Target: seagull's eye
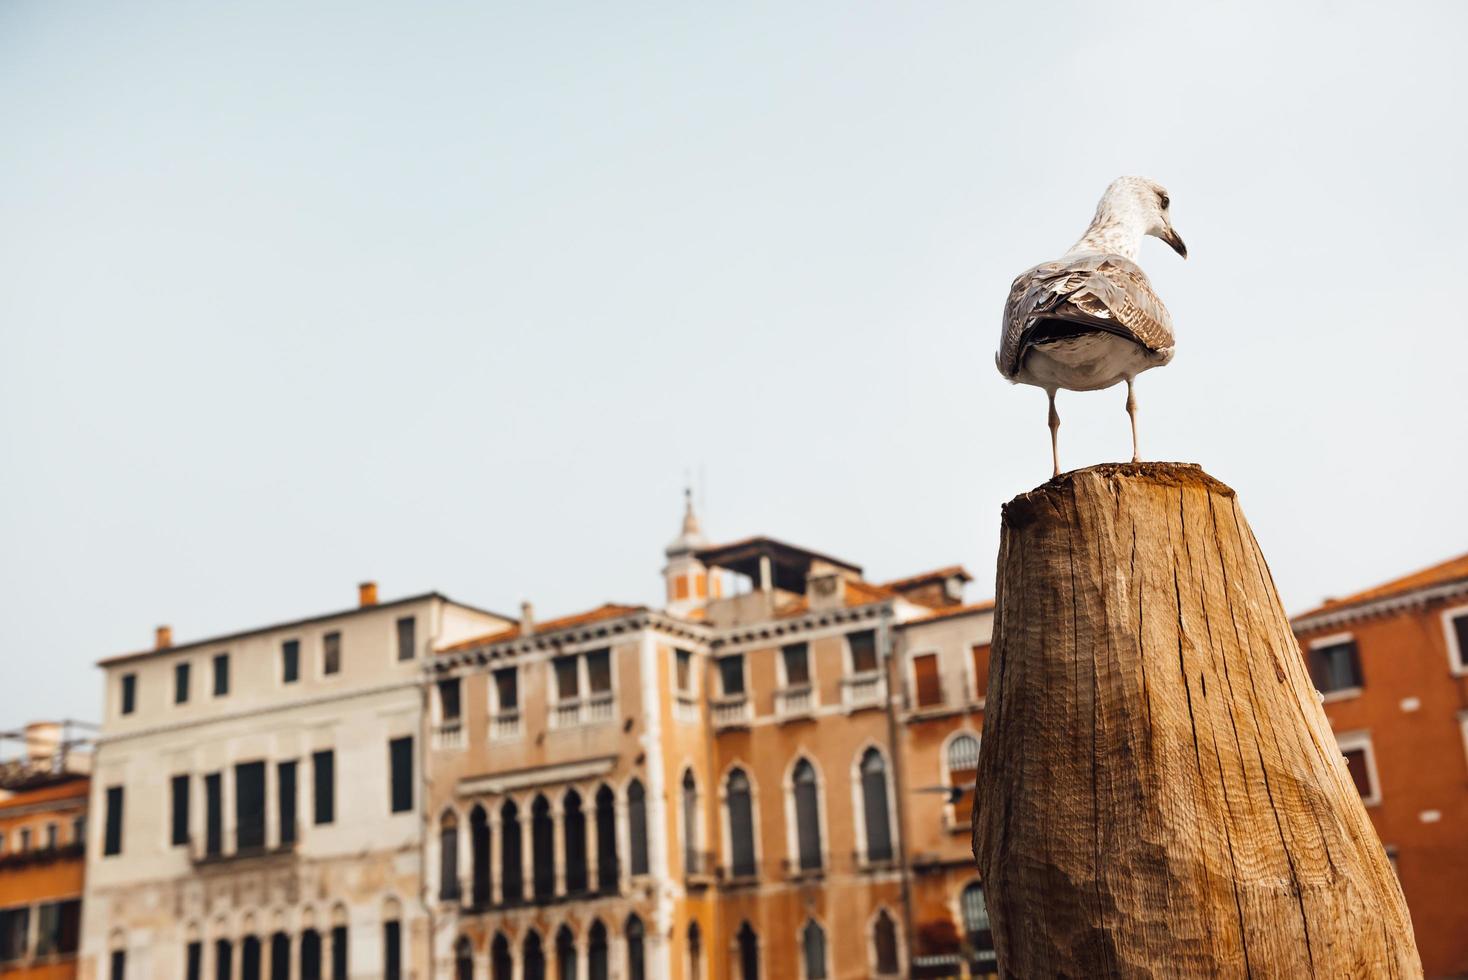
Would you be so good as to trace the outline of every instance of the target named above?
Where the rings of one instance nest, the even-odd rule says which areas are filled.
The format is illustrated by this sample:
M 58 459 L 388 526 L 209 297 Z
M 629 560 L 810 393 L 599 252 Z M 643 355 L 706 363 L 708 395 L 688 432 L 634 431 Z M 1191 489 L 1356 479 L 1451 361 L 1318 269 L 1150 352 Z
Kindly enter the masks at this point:
M 1168 195 L 1162 194 L 1160 197 L 1160 204 L 1162 209 L 1165 210 L 1169 208 L 1170 204 L 1170 199 Z

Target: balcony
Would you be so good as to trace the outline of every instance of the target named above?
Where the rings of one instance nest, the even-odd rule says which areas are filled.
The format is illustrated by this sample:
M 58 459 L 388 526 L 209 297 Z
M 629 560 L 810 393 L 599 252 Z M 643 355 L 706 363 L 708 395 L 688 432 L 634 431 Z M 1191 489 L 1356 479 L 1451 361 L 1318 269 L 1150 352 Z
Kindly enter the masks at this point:
M 747 727 L 752 719 L 752 707 L 747 695 L 741 694 L 711 700 L 712 719 L 715 728 L 724 728 Z
M 866 708 L 881 707 L 886 697 L 886 686 L 884 677 L 880 671 L 870 671 L 861 673 L 848 675 L 842 679 L 842 696 L 844 709 L 849 712 Z
M 463 722 L 457 718 L 435 725 L 432 731 L 432 742 L 435 749 L 451 750 L 464 748 L 465 742 L 465 734 Z
M 236 828 L 221 835 L 221 839 L 211 842 L 206 835 L 202 837 L 190 837 L 187 846 L 190 861 L 197 868 L 202 869 L 211 866 L 293 855 L 296 849 L 301 835 L 301 827 L 297 824 L 293 839 L 268 845 L 264 842 L 265 834 L 263 829 L 242 834 Z M 224 847 L 228 838 L 233 838 L 234 849 L 226 851 Z
M 521 735 L 522 730 L 520 713 L 516 710 L 502 711 L 490 717 L 489 732 L 489 739 L 494 740 L 504 740 L 516 738 Z
M 775 696 L 775 707 L 777 716 L 783 720 L 811 716 L 816 706 L 815 690 L 807 684 L 777 690 Z
M 674 701 L 673 712 L 675 720 L 682 723 L 697 723 L 700 719 L 700 713 L 697 699 L 692 694 L 678 693 Z
M 611 691 L 595 693 L 584 699 L 579 698 L 562 701 L 552 706 L 550 717 L 550 726 L 554 729 L 563 729 L 615 720 L 615 698 Z
M 685 884 L 690 888 L 701 888 L 708 887 L 713 882 L 717 869 L 716 859 L 712 852 L 695 851 L 684 851 L 683 856 Z

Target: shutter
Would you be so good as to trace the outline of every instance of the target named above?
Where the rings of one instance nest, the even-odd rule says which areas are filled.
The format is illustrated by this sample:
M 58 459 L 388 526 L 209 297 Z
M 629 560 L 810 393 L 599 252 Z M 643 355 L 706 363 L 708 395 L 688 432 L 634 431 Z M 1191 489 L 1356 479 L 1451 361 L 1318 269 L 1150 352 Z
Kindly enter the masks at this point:
M 928 707 L 940 704 L 943 701 L 937 654 L 924 654 L 914 657 L 913 661 L 915 680 L 917 706 Z
M 222 833 L 222 777 L 219 772 L 205 775 L 206 805 L 205 850 L 207 855 L 218 855 L 222 853 L 223 846 Z
M 265 842 L 265 762 L 260 762 L 239 763 L 235 767 L 236 794 L 235 798 L 237 838 L 236 851 L 264 848 Z
M 334 754 L 332 750 L 313 752 L 314 819 L 316 824 L 331 824 L 334 820 Z
M 401 931 L 400 922 L 396 920 L 391 920 L 384 923 L 384 965 L 383 974 L 384 980 L 401 980 Z M 273 972 L 272 979 L 287 976 L 284 972 L 278 974 Z
M 507 801 L 501 809 L 501 886 L 503 899 L 506 903 L 519 900 L 523 897 L 520 828 L 517 808 L 513 802 Z
M 113 855 L 120 854 L 122 847 L 122 830 L 124 795 L 123 786 L 113 786 L 106 790 L 106 803 L 104 849 L 104 855 Z
M 892 847 L 889 818 L 886 772 L 884 763 L 879 753 L 871 748 L 865 755 L 861 766 L 867 853 L 868 861 L 889 861 L 892 856 Z
M 645 792 L 640 781 L 634 780 L 627 790 L 630 846 L 631 874 L 647 874 L 649 866 Z
M 822 864 L 817 787 L 813 769 L 808 762 L 802 760 L 795 770 L 795 801 L 799 858 L 799 867 L 803 870 L 819 869 Z
M 189 840 L 189 795 L 190 777 L 186 775 L 175 775 L 171 779 L 172 799 L 171 842 L 174 846 L 187 844 Z
M 974 695 L 976 700 L 986 699 L 989 676 L 991 648 L 991 644 L 975 644 L 971 649 L 974 683 L 975 690 Z
M 390 740 L 390 792 L 392 813 L 411 811 L 413 807 L 413 763 L 412 756 L 413 740 L 411 735 Z
M 747 779 L 742 772 L 736 770 L 729 778 L 728 803 L 733 865 L 732 872 L 735 877 L 751 877 L 756 874 L 751 801 Z
M 277 792 L 280 840 L 283 845 L 293 843 L 297 836 L 297 764 L 294 760 L 278 763 L 277 770 L 278 790 Z

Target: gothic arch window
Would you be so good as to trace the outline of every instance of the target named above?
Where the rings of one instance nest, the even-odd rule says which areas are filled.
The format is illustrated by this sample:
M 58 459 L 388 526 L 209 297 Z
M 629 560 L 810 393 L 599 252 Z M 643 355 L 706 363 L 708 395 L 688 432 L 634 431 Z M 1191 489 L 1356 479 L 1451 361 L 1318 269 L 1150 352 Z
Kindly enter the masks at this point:
M 260 939 L 254 935 L 246 935 L 242 941 L 241 946 L 241 980 L 261 980 L 262 952 Z
M 556 941 L 557 980 L 577 980 L 578 976 L 577 971 L 578 966 L 576 946 L 574 937 L 569 927 L 563 924 L 556 933 Z
M 611 789 L 603 784 L 596 793 L 597 869 L 597 885 L 601 892 L 615 892 L 618 886 L 619 870 L 617 857 L 615 799 Z
M 992 934 L 985 896 L 981 885 L 977 882 L 971 882 L 962 891 L 960 897 L 960 907 L 966 939 L 975 972 L 986 971 L 992 972 L 996 961 Z
M 546 980 L 546 967 L 540 934 L 532 928 L 526 935 L 523 945 L 522 954 L 522 980 Z
M 300 974 L 301 980 L 321 980 L 321 934 L 313 928 L 308 928 L 302 932 L 300 950 Z
M 873 746 L 863 754 L 860 763 L 860 777 L 864 823 L 866 857 L 868 861 L 886 861 L 892 859 L 893 853 L 890 819 L 887 769 L 884 756 Z
M 798 867 L 802 870 L 816 870 L 822 868 L 822 838 L 820 824 L 820 807 L 818 779 L 814 767 L 808 759 L 801 758 L 792 770 L 791 781 L 796 832 Z
M 647 810 L 645 790 L 641 781 L 634 778 L 627 787 L 627 806 L 629 830 L 630 858 L 630 872 L 634 875 L 646 874 L 649 870 Z
M 698 798 L 696 781 L 691 769 L 686 769 L 681 782 L 682 798 L 682 823 L 685 873 L 695 873 L 701 871 L 698 855 L 699 851 L 698 828 Z
M 496 934 L 491 946 L 490 968 L 491 980 L 513 980 L 514 968 L 509 939 L 501 932 Z
M 458 866 L 458 825 L 456 815 L 451 811 L 447 811 L 441 816 L 439 837 L 440 853 L 440 884 L 439 897 L 441 901 L 450 902 L 459 900 L 460 890 Z
M 803 973 L 805 980 L 823 980 L 827 977 L 826 964 L 826 933 L 819 923 L 812 919 L 807 921 L 801 933 L 801 938 Z
M 645 980 L 645 930 L 642 920 L 634 913 L 628 917 L 624 929 L 627 951 L 628 980 Z
M 536 900 L 548 899 L 554 896 L 555 882 L 555 855 L 554 824 L 551 816 L 549 803 L 543 795 L 538 795 L 533 802 L 531 814 L 533 869 L 533 889 Z
M 731 853 L 732 873 L 733 877 L 752 877 L 756 875 L 756 866 L 751 785 L 744 769 L 736 768 L 729 773 L 726 782 L 726 805 L 728 816 Z
M 967 825 L 971 819 L 973 790 L 976 779 L 980 744 L 979 738 L 970 732 L 960 732 L 950 738 L 944 754 L 944 763 L 947 773 L 947 785 L 959 790 L 952 805 L 954 822 Z
M 739 980 L 759 980 L 759 945 L 757 935 L 748 921 L 744 921 L 737 932 L 736 941 L 736 955 L 739 973 Z
M 886 909 L 881 909 L 873 924 L 873 933 L 872 937 L 876 974 L 883 976 L 896 976 L 899 972 L 897 944 L 896 924 Z
M 607 931 L 604 925 L 599 919 L 592 923 L 589 933 L 588 954 L 588 980 L 608 980 L 609 970 L 608 942 Z
M 501 857 L 500 863 L 502 900 L 506 903 L 520 902 L 524 896 L 522 869 L 521 831 L 518 808 L 514 801 L 507 799 L 501 807 L 501 825 L 500 829 Z
M 687 934 L 687 949 L 689 964 L 689 970 L 688 975 L 691 980 L 702 980 L 703 974 L 703 954 L 701 929 L 697 921 L 692 921 L 689 926 Z
M 470 815 L 471 863 L 471 895 L 473 906 L 480 907 L 488 905 L 491 900 L 491 871 L 492 867 L 491 836 L 487 813 L 483 805 L 475 804 Z
M 455 974 L 456 980 L 473 980 L 473 972 L 474 968 L 472 944 L 468 936 L 460 936 L 455 945 Z
M 575 789 L 567 790 L 563 803 L 563 828 L 565 839 L 565 887 L 568 894 L 574 895 L 584 892 L 587 887 L 587 870 L 586 825 L 581 796 Z

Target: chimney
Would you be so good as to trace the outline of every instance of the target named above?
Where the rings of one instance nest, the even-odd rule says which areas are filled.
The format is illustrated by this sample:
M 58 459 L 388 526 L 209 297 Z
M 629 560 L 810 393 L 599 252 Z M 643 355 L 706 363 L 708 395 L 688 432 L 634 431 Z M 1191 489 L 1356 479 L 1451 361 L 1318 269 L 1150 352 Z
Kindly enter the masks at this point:
M 535 626 L 533 612 L 533 605 L 528 601 L 521 601 L 520 631 L 523 636 L 533 635 Z
M 378 601 L 377 594 L 377 584 L 373 581 L 366 581 L 359 584 L 359 607 L 365 608 L 376 605 Z
M 155 630 L 155 650 L 162 650 L 172 647 L 172 635 L 171 626 L 167 625 L 158 625 Z

